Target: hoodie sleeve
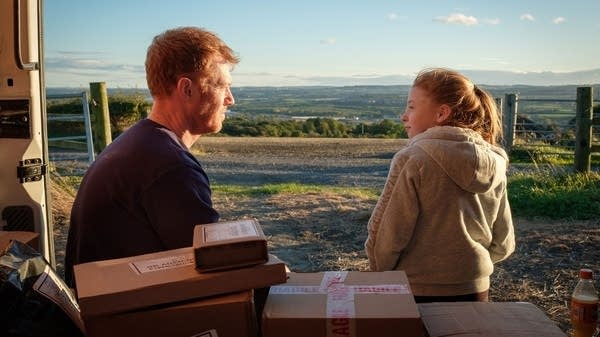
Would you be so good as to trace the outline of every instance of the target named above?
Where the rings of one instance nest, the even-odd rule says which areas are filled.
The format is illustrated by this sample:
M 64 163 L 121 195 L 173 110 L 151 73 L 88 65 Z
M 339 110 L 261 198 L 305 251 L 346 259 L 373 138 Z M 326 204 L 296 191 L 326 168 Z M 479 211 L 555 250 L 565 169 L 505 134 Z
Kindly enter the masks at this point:
M 395 188 L 396 181 L 398 174 L 398 166 L 396 162 L 396 157 L 395 155 L 390 166 L 390 170 L 381 195 L 372 213 L 367 226 L 368 234 L 365 244 L 365 250 L 368 258 L 371 271 L 377 271 L 378 269 L 375 259 L 375 247 L 377 243 L 377 236 L 382 219 L 384 213 L 389 204 L 389 199 Z
M 417 189 L 418 181 L 413 173 L 418 171 L 409 168 L 413 165 L 403 163 L 402 157 L 397 155 L 394 159 L 383 193 L 374 210 L 368 225 L 369 234 L 365 246 L 370 265 L 371 271 L 379 271 L 394 270 L 398 263 L 402 253 L 410 241 L 419 212 Z
M 372 213 L 367 226 L 368 235 L 365 244 L 365 251 L 368 258 L 370 269 L 372 271 L 378 271 L 374 255 L 375 247 L 377 243 L 377 235 L 382 219 L 383 214 L 389 203 L 389 199 L 394 188 L 395 182 L 398 172 L 395 171 L 395 159 L 393 159 L 382 193 Z
M 505 188 L 500 206 L 497 219 L 493 225 L 492 234 L 492 242 L 488 250 L 493 263 L 499 262 L 505 259 L 512 254 L 515 249 L 515 238 L 510 206 L 508 200 L 506 189 Z

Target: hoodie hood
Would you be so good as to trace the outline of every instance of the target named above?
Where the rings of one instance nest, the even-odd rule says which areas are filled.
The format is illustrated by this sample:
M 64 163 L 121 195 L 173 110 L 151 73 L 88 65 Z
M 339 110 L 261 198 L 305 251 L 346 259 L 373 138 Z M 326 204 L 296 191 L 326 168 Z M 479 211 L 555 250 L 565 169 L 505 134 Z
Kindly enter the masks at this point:
M 489 144 L 476 132 L 470 129 L 447 126 L 435 126 L 416 136 L 410 141 L 409 145 L 415 146 L 421 149 L 434 160 L 459 187 L 469 192 L 476 193 L 483 193 L 495 187 L 503 181 L 506 175 L 508 160 L 506 153 L 502 148 Z

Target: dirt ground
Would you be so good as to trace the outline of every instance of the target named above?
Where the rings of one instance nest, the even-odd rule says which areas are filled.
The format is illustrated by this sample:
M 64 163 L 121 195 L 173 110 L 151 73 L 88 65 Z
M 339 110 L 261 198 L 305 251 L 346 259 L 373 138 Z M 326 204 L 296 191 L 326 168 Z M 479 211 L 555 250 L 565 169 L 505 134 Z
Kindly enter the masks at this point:
M 341 186 L 371 187 L 380 191 L 385 181 L 391 158 L 404 144 L 405 140 L 307 139 L 235 138 L 208 137 L 200 140 L 194 150 L 207 172 L 213 184 L 233 184 L 258 186 L 269 183 L 296 182 L 306 184 Z M 254 218 L 259 220 L 268 239 L 270 252 L 286 262 L 293 271 L 303 272 L 333 270 L 368 270 L 368 265 L 363 246 L 366 236 L 366 224 L 376 201 L 372 198 L 336 193 L 310 193 L 245 196 L 214 193 L 214 203 L 223 220 Z M 509 259 L 497 265 L 492 278 L 491 297 L 492 301 L 530 301 L 539 307 L 564 331 L 569 333 L 568 308 L 570 294 L 575 284 L 578 269 L 584 266 L 600 272 L 600 220 L 582 221 L 562 221 L 539 219 L 525 219 L 514 216 L 517 239 L 517 250 Z M 87 164 L 54 153 L 56 172 L 52 191 L 57 269 L 61 274 L 70 208 L 75 191 L 60 183 L 60 175 L 84 171 Z

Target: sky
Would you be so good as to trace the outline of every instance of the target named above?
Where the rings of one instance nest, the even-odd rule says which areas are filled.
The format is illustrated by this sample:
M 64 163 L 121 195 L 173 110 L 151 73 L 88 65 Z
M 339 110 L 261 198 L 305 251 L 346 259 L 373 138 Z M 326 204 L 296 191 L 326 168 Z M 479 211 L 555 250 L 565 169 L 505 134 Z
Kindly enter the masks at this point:
M 558 73 L 600 69 L 600 1 L 596 0 L 471 0 L 459 1 L 427 0 L 420 1 L 398 0 L 229 0 L 225 1 L 185 0 L 103 0 L 44 0 L 44 18 L 45 78 L 47 87 L 88 87 L 90 82 L 104 82 L 111 88 L 146 88 L 144 65 L 146 50 L 153 37 L 167 29 L 182 26 L 198 26 L 214 32 L 234 50 L 241 60 L 232 73 L 234 86 L 353 85 L 370 78 L 372 84 L 389 84 L 390 78 L 412 78 L 419 70 L 429 67 L 444 67 L 460 70 L 487 70 L 523 73 L 553 72 Z

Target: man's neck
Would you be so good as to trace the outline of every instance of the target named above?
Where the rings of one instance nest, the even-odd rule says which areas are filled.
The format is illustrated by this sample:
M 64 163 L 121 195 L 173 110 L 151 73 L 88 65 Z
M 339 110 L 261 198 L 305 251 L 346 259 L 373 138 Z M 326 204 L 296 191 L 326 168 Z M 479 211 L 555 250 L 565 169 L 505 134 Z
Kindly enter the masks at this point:
M 180 108 L 168 101 L 159 100 L 154 101 L 151 112 L 148 117 L 151 120 L 162 125 L 174 133 L 189 150 L 200 136 L 191 134 L 187 128 L 185 120 L 181 117 Z

